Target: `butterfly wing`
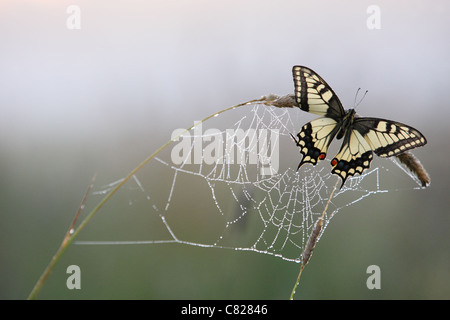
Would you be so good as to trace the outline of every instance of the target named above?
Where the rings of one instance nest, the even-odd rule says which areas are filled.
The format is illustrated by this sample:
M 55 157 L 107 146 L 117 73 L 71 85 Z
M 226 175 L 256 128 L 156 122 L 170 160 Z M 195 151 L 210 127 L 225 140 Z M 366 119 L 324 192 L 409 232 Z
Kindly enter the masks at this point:
M 331 162 L 333 168 L 331 172 L 340 176 L 342 180 L 341 189 L 347 178 L 356 174 L 357 173 L 361 174 L 365 170 L 370 167 L 370 164 L 373 158 L 372 148 L 363 135 L 356 128 L 351 130 L 348 130 L 344 138 L 340 151 Z
M 342 186 L 349 175 L 350 177 L 358 173 L 360 174 L 369 167 L 373 157 L 372 151 L 380 157 L 389 157 L 398 155 L 413 148 L 422 146 L 426 144 L 426 138 L 417 130 L 411 127 L 401 123 L 393 121 L 375 118 L 355 118 L 346 134 L 341 148 L 339 152 L 331 162 L 333 168 L 331 172 L 338 175 L 343 179 Z
M 416 129 L 407 125 L 397 122 L 383 119 L 373 118 L 367 118 L 356 118 L 352 127 L 360 132 L 376 154 L 381 157 L 388 157 L 395 156 L 408 150 L 425 145 L 427 142 L 426 138 Z
M 300 147 L 300 153 L 304 156 L 297 169 L 301 167 L 305 163 L 309 163 L 316 165 L 318 161 L 325 159 L 328 147 L 339 129 L 337 121 L 331 118 L 323 117 L 314 120 L 304 125 L 301 130 L 297 135 L 298 140 L 293 136 L 292 136 L 298 147 Z
M 309 68 L 302 66 L 293 66 L 293 74 L 295 90 L 295 98 L 296 102 L 301 109 L 308 112 L 322 116 L 332 118 L 336 120 L 340 119 L 345 115 L 345 111 L 340 101 L 337 96 L 331 88 L 319 75 Z

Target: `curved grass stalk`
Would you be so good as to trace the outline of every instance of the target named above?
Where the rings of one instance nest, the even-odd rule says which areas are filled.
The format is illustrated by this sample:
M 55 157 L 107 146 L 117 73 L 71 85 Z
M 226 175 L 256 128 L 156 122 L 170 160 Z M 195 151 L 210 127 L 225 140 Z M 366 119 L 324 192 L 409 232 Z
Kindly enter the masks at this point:
M 300 278 L 305 267 L 309 261 L 311 257 L 313 251 L 318 240 L 319 235 L 322 230 L 324 218 L 332 198 L 338 186 L 339 178 L 338 178 L 324 209 L 321 216 L 317 221 L 314 228 L 302 253 L 302 261 L 299 273 L 295 284 L 293 288 L 290 296 L 290 300 L 293 300 L 293 298 L 300 280 Z
M 217 112 L 201 120 L 168 141 L 147 158 L 128 174 L 115 188 L 111 190 L 89 214 L 85 218 L 75 230 L 75 225 L 77 218 L 83 207 L 92 184 L 88 190 L 76 215 L 60 246 L 50 262 L 28 296 L 29 300 L 35 299 L 42 288 L 49 275 L 54 268 L 61 257 L 68 247 L 74 240 L 87 224 L 106 202 L 132 177 L 144 166 L 150 161 L 159 153 L 167 147 L 173 142 L 178 140 L 178 138 L 198 125 L 222 113 L 239 107 L 255 103 L 261 103 L 278 107 L 287 107 L 285 106 L 277 105 L 277 101 L 280 100 L 278 96 L 274 95 L 269 95 L 232 106 Z

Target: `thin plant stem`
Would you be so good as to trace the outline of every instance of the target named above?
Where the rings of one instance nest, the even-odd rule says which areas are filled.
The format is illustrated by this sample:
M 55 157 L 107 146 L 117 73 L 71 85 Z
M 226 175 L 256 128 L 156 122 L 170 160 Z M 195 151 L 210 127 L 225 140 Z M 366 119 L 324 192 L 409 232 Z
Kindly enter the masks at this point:
M 74 240 L 87 224 L 100 209 L 120 188 L 144 166 L 163 150 L 173 142 L 178 140 L 178 138 L 198 125 L 222 113 L 242 106 L 260 102 L 268 105 L 272 105 L 272 103 L 278 96 L 275 97 L 271 96 L 267 97 L 265 96 L 259 99 L 255 99 L 226 108 L 211 115 L 196 123 L 168 141 L 135 168 L 113 189 L 109 192 L 89 214 L 85 218 L 76 229 L 73 229 L 80 211 L 79 209 L 71 226 L 65 236 L 60 247 L 58 249 L 50 262 L 28 296 L 29 301 L 35 299 L 42 288 L 49 275 L 54 268 L 61 257 L 68 247 Z M 84 205 L 84 201 L 80 207 L 81 209 Z
M 60 246 L 47 267 L 35 285 L 28 297 L 28 301 L 29 300 L 35 299 L 40 290 L 51 272 L 58 261 L 62 254 L 66 249 L 70 242 L 71 237 L 73 234 L 76 223 L 80 214 L 83 209 L 95 181 L 96 175 L 94 175 L 86 193 L 85 194 L 78 210 L 73 220 L 66 233 Z
M 323 226 L 323 221 L 329 205 L 337 188 L 339 180 L 339 176 L 331 193 L 324 209 L 321 216 L 317 221 L 313 230 L 303 251 L 302 256 L 302 261 L 299 273 L 295 284 L 293 288 L 290 296 L 290 300 L 293 300 L 296 290 L 299 284 L 302 273 L 305 267 L 309 261 L 311 257 L 312 253 L 314 249 Z

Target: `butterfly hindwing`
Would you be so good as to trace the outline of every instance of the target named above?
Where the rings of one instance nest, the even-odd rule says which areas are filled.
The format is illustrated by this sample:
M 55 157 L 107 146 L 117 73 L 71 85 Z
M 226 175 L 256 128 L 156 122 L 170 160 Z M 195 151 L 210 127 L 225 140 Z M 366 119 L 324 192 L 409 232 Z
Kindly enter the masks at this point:
M 300 153 L 304 156 L 298 167 L 299 168 L 305 163 L 317 164 L 318 160 L 323 160 L 325 157 L 330 143 L 338 131 L 337 122 L 331 118 L 323 117 L 314 120 L 304 125 L 301 131 L 297 134 L 298 140 L 293 137 L 300 149 Z
M 356 173 L 361 174 L 365 169 L 369 168 L 373 157 L 372 148 L 361 133 L 357 130 L 348 130 L 345 136 L 340 150 L 333 160 L 331 162 L 332 167 L 333 165 L 332 173 L 340 176 L 342 180 L 341 188 L 349 176 L 354 176 Z
M 312 70 L 306 67 L 300 66 L 293 66 L 293 74 L 295 89 L 295 98 L 298 105 L 302 110 L 322 116 L 330 117 L 336 119 L 343 117 L 345 115 L 345 111 L 340 101 L 337 96 L 328 84 L 317 74 Z

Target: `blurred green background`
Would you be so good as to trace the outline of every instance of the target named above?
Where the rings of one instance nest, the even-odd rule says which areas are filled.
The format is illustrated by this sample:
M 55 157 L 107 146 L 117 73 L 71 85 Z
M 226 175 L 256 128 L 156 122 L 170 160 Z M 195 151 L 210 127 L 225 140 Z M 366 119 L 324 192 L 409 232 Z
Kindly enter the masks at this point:
M 431 186 L 424 190 L 407 190 L 375 195 L 341 211 L 330 223 L 302 277 L 296 297 L 302 299 L 450 299 L 449 208 L 449 104 L 450 44 L 448 40 L 450 8 L 448 1 L 256 1 L 15 1 L 0 1 L 0 133 L 0 218 L 0 299 L 25 299 L 60 244 L 93 175 L 97 173 L 96 187 L 107 184 L 123 177 L 140 162 L 169 139 L 173 129 L 189 127 L 193 122 L 226 107 L 271 93 L 284 94 L 293 92 L 291 69 L 294 64 L 306 65 L 317 71 L 331 85 L 345 105 L 352 107 L 357 88 L 370 91 L 358 108 L 360 114 L 397 120 L 418 128 L 428 138 L 428 145 L 413 152 L 428 170 L 432 180 Z M 38 298 L 57 299 L 287 299 L 297 276 L 299 265 L 270 256 L 249 252 L 194 247 L 176 244 L 124 246 L 71 246 L 59 262 Z M 146 224 L 145 218 L 128 213 L 130 197 L 125 190 L 103 208 L 80 235 L 80 240 L 139 240 L 165 238 L 157 232 L 161 226 Z M 82 290 L 68 290 L 66 268 L 73 264 L 79 265 L 82 273 Z M 69 30 L 66 26 L 67 6 L 77 4 L 81 10 L 81 30 Z M 368 290 L 366 268 L 374 264 L 381 267 L 381 290 Z M 381 29 L 370 30 L 366 23 L 371 14 L 366 9 L 373 4 L 380 8 Z M 87 205 L 91 209 L 100 198 L 92 196 Z M 189 205 L 182 210 L 185 217 L 192 213 Z

